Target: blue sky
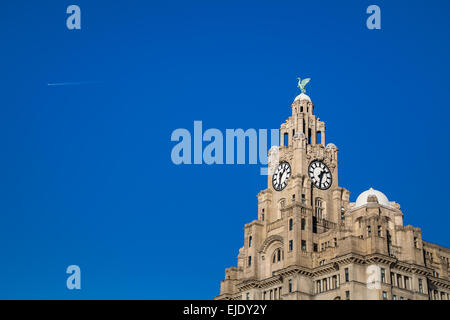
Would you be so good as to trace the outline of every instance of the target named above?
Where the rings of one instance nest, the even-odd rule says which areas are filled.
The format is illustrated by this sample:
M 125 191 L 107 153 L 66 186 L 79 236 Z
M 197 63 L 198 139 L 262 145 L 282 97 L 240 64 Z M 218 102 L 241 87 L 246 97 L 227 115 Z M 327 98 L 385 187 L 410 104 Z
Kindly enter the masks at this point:
M 307 90 L 315 105 L 315 112 L 327 125 L 326 139 L 339 147 L 340 185 L 351 191 L 351 200 L 370 187 L 383 191 L 389 199 L 401 204 L 405 223 L 422 228 L 425 240 L 449 247 L 447 201 L 449 189 L 449 116 L 450 30 L 449 1 L 157 1 L 76 1 L 3 1 L 0 8 L 1 51 L 0 106 L 0 298 L 53 299 L 210 299 L 219 293 L 219 283 L 226 267 L 236 264 L 237 253 L 243 242 L 243 225 L 257 218 L 257 193 L 266 187 L 266 177 L 259 175 L 259 165 L 174 165 L 171 161 L 171 132 L 177 128 L 193 129 L 193 120 L 203 120 L 203 128 L 277 128 L 290 115 L 290 104 L 297 93 L 296 76 L 313 78 Z M 72 263 L 81 266 L 82 291 L 67 291 L 65 268 Z M 82 30 L 71 31 L 66 28 L 66 7 L 72 3 L 81 6 Z M 365 9 L 373 3 L 381 7 L 382 30 L 367 30 Z M 53 82 L 85 82 L 90 83 L 68 86 L 47 86 Z

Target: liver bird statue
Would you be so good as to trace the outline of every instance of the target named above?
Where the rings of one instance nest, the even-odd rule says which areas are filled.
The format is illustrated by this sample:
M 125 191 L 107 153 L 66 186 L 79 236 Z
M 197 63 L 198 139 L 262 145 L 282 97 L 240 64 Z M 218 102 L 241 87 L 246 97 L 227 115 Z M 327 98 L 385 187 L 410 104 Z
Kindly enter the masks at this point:
M 302 80 L 299 76 L 297 79 L 298 79 L 298 87 L 301 91 L 302 93 L 306 93 L 306 88 L 305 90 L 306 85 L 310 82 L 311 78 L 307 78 Z

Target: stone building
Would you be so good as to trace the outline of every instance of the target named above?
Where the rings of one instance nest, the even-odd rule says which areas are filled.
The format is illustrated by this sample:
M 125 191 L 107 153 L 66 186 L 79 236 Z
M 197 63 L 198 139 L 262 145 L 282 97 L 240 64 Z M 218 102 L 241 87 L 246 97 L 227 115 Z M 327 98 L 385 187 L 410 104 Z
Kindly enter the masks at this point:
M 338 185 L 338 148 L 332 143 L 325 144 L 325 123 L 313 114 L 314 105 L 308 96 L 302 92 L 291 105 L 292 115 L 281 126 L 280 147 L 273 147 L 269 152 L 269 166 L 268 187 L 258 194 L 258 218 L 244 226 L 244 246 L 239 250 L 237 266 L 225 269 L 225 279 L 221 281 L 220 294 L 214 299 L 275 300 L 359 299 L 418 300 L 450 300 L 449 262 L 450 250 L 423 240 L 421 229 L 403 223 L 403 214 L 398 203 L 389 200 L 383 193 L 371 188 L 358 196 L 355 203 L 349 201 L 350 191 Z

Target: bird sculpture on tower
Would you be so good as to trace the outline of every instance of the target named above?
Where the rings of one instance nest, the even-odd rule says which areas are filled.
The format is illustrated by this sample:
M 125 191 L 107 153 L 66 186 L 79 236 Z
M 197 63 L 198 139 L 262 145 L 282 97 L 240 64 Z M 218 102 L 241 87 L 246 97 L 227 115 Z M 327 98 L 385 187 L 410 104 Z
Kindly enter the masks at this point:
M 310 82 L 311 78 L 307 78 L 302 80 L 299 76 L 297 79 L 298 79 L 298 87 L 301 91 L 302 93 L 306 93 L 306 88 L 305 90 L 306 85 Z

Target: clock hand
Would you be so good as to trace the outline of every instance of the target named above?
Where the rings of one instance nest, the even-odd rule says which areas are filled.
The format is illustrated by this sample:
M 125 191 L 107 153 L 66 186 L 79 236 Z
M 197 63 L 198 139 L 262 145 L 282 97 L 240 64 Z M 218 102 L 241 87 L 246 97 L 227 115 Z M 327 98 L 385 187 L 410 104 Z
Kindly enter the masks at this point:
M 319 184 L 322 184 L 322 181 L 325 171 L 322 171 L 319 175 Z
M 285 170 L 281 171 L 280 172 L 278 177 L 279 179 L 279 184 L 281 184 L 282 178 L 284 171 Z

